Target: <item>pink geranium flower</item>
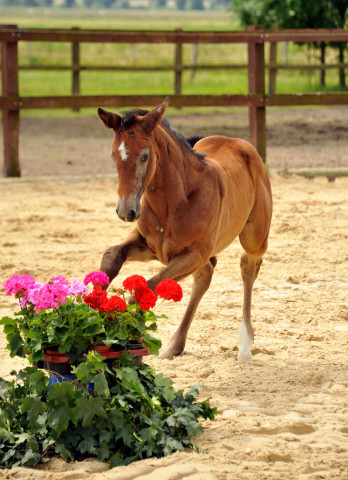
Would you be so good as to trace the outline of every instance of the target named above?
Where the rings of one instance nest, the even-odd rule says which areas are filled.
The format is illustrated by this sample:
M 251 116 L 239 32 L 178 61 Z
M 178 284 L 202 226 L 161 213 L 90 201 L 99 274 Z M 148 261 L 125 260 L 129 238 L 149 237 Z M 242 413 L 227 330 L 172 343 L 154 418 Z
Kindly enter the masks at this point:
M 99 271 L 94 271 L 96 272 L 92 272 L 85 276 L 84 283 L 86 285 L 91 282 L 94 285 L 106 286 L 110 284 L 109 279 L 107 275 L 103 272 Z
M 59 283 L 67 285 L 69 285 L 69 281 L 63 276 L 61 275 L 59 275 L 55 277 L 51 277 L 53 278 L 51 279 L 53 283 Z
M 76 295 L 81 296 L 85 294 L 88 294 L 90 291 L 87 286 L 83 283 L 76 279 L 75 278 L 73 282 L 70 286 L 69 295 Z
M 35 280 L 32 276 L 28 275 L 22 275 L 14 274 L 7 280 L 3 284 L 6 294 L 7 295 L 18 294 L 16 293 L 22 294 L 31 288 L 35 285 Z
M 49 283 L 43 285 L 39 288 L 33 292 L 32 296 L 33 302 L 35 305 L 35 310 L 38 314 L 42 310 L 48 308 L 58 308 L 59 304 L 66 304 L 66 298 L 69 294 L 69 286 L 64 284 L 57 283 L 49 284 Z

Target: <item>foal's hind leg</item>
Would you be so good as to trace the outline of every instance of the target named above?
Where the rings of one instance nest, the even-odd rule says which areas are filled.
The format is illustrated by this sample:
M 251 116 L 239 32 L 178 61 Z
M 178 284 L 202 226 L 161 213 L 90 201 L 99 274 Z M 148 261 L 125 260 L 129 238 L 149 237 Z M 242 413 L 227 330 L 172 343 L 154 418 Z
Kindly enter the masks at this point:
M 200 301 L 210 285 L 215 266 L 217 262 L 216 257 L 211 257 L 209 261 L 205 265 L 195 272 L 193 274 L 193 286 L 190 299 L 184 317 L 169 343 L 164 353 L 160 355 L 160 358 L 165 359 L 170 359 L 181 354 L 184 350 L 188 331 L 195 313 Z
M 245 252 L 240 259 L 241 271 L 243 282 L 244 290 L 243 313 L 242 322 L 240 326 L 238 339 L 239 343 L 239 350 L 237 358 L 239 362 L 252 362 L 253 360 L 251 352 L 251 346 L 254 340 L 254 333 L 251 321 L 251 302 L 253 286 L 258 274 L 262 262 L 262 258 L 257 258 L 249 257 Z
M 259 195 L 256 199 L 254 206 L 247 223 L 239 236 L 240 242 L 246 253 L 242 255 L 240 263 L 244 289 L 243 312 L 243 317 L 239 332 L 239 352 L 237 357 L 238 361 L 245 362 L 252 362 L 251 346 L 254 339 L 254 333 L 251 321 L 251 303 L 253 286 L 259 272 L 260 267 L 262 263 L 262 257 L 267 249 L 268 239 L 272 210 L 271 194 L 265 195 L 262 199 Z

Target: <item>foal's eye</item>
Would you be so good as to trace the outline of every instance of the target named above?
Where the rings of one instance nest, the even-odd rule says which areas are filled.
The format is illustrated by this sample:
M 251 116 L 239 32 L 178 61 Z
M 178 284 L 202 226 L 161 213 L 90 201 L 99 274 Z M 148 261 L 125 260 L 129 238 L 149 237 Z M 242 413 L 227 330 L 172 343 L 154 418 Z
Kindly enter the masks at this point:
M 141 161 L 143 162 L 147 162 L 147 161 L 149 157 L 149 156 L 146 152 L 142 157 Z

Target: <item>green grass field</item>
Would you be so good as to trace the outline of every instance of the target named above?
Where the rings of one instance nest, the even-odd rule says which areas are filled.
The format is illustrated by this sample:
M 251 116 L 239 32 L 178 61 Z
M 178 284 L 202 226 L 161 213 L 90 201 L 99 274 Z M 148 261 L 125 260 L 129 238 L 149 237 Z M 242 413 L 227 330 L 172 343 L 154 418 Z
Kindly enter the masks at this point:
M 129 29 L 170 29 L 181 28 L 193 30 L 239 30 L 238 23 L 230 12 L 216 11 L 205 12 L 162 10 L 139 10 L 43 9 L 8 8 L 0 7 L 1 24 L 16 24 L 21 27 L 69 28 L 75 26 L 82 28 Z M 161 94 L 165 95 L 174 93 L 174 72 L 93 72 L 81 72 L 81 94 Z M 174 61 L 174 46 L 167 44 L 152 45 L 148 44 L 81 44 L 80 49 L 81 65 L 171 65 Z M 247 69 L 243 70 L 223 70 L 199 71 L 192 77 L 190 71 L 184 72 L 182 93 L 187 94 L 245 94 L 248 90 Z M 69 95 L 71 91 L 71 72 L 45 71 L 21 71 L 19 78 L 21 96 L 56 95 Z M 71 61 L 71 45 L 67 43 L 19 42 L 19 57 L 20 65 L 69 65 Z M 197 64 L 217 64 L 221 63 L 240 64 L 247 64 L 247 46 L 242 44 L 230 45 L 199 45 Z M 277 78 L 277 93 L 288 93 L 320 91 L 318 71 L 310 76 L 304 71 L 279 71 Z M 318 62 L 315 52 L 309 52 L 306 45 L 301 47 L 288 43 L 287 62 L 291 64 Z M 326 76 L 326 90 L 336 90 L 338 83 L 338 70 L 328 70 Z M 193 45 L 183 45 L 183 63 L 189 66 L 192 61 Z M 327 63 L 336 63 L 336 52 L 332 49 L 328 53 Z M 278 44 L 278 61 L 282 62 L 282 45 Z M 39 115 L 51 115 L 56 113 L 51 110 L 41 111 Z M 91 110 L 83 109 L 78 115 L 89 114 Z M 266 62 L 268 54 L 266 45 Z M 25 114 L 32 115 L 33 111 Z

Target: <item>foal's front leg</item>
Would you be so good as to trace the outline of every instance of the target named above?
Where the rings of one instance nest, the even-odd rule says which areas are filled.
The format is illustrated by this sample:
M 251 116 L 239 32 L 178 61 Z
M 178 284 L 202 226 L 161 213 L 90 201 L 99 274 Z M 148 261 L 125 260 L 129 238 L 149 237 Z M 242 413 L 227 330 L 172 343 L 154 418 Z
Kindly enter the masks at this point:
M 165 359 L 171 359 L 176 356 L 181 354 L 184 350 L 187 334 L 195 312 L 201 299 L 206 291 L 209 287 L 214 268 L 216 264 L 216 258 L 212 257 L 205 265 L 199 250 L 193 249 L 184 252 L 172 258 L 167 267 L 163 269 L 155 276 L 148 281 L 148 285 L 153 291 L 159 282 L 167 278 L 171 278 L 178 281 L 192 274 L 194 279 L 193 287 L 189 303 L 186 310 L 184 317 L 169 343 L 167 349 L 161 354 L 160 358 Z
M 117 276 L 123 264 L 127 261 L 148 261 L 156 259 L 153 253 L 148 247 L 144 238 L 143 238 L 135 227 L 123 243 L 109 248 L 105 251 L 103 256 L 100 269 L 108 275 L 110 282 Z
M 178 328 L 171 339 L 165 351 L 161 353 L 160 358 L 165 359 L 170 359 L 181 354 L 184 350 L 187 336 L 193 317 L 202 298 L 205 293 L 209 288 L 216 263 L 217 262 L 216 257 L 211 257 L 211 259 L 202 267 L 193 273 L 193 286 L 190 299 L 183 318 Z

